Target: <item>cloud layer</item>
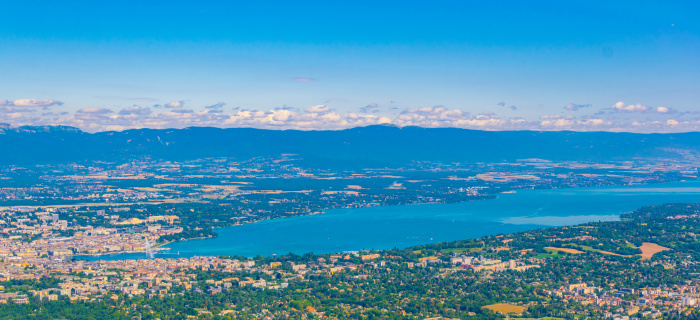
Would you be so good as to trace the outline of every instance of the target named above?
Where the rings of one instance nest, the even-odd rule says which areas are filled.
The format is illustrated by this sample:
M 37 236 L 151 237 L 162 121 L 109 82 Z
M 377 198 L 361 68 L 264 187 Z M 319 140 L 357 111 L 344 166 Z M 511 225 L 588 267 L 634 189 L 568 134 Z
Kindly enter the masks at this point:
M 229 108 L 222 102 L 197 108 L 184 108 L 184 101 L 173 101 L 163 105 L 146 106 L 134 105 L 118 108 L 87 107 L 72 112 L 54 110 L 61 102 L 54 100 L 19 99 L 14 101 L 0 100 L 0 123 L 8 123 L 14 126 L 25 125 L 65 125 L 77 127 L 88 132 L 122 130 L 138 128 L 180 128 L 192 126 L 233 127 L 248 127 L 276 129 L 323 130 L 342 129 L 361 126 L 387 124 L 399 126 L 450 127 L 486 130 L 564 130 L 589 131 L 669 132 L 698 131 L 700 127 L 700 112 L 679 112 L 669 107 L 651 107 L 640 104 L 627 104 L 619 102 L 592 115 L 574 115 L 570 112 L 591 107 L 587 105 L 568 104 L 560 114 L 545 114 L 534 120 L 517 117 L 504 117 L 492 112 L 471 113 L 463 110 L 444 106 L 433 106 L 409 109 L 383 108 L 374 103 L 359 107 L 357 112 L 339 112 L 326 105 L 309 106 L 303 109 L 286 107 L 267 110 Z
M 50 99 L 17 99 L 13 101 L 5 100 L 0 100 L 0 106 L 6 106 L 27 107 L 46 107 L 56 105 L 62 105 L 62 102 Z
M 674 109 L 662 106 L 654 108 L 650 107 L 640 104 L 626 104 L 621 101 L 614 104 L 611 108 L 612 110 L 618 112 L 631 112 L 646 113 L 650 112 L 663 113 L 675 113 Z
M 571 103 L 563 107 L 567 110 L 573 111 L 577 111 L 583 108 L 591 107 L 590 106 L 590 104 L 584 104 L 586 105 Z
M 164 107 L 169 108 L 180 108 L 184 105 L 184 101 L 173 101 L 165 104 Z

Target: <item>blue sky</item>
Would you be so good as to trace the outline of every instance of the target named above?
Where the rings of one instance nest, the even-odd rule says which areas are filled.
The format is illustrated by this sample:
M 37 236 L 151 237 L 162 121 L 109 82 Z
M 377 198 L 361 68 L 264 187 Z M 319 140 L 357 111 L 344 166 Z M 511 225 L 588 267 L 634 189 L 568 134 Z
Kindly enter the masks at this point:
M 647 132 L 696 131 L 700 126 L 700 21 L 696 18 L 700 6 L 694 2 L 630 2 L 495 1 L 485 2 L 451 1 L 412 2 L 400 1 L 257 1 L 243 2 L 123 1 L 108 3 L 88 1 L 6 1 L 0 35 L 0 121 L 12 124 L 67 124 L 94 131 L 149 127 L 183 127 L 191 125 L 229 127 L 245 126 L 271 128 L 332 129 L 380 123 L 434 127 L 450 126 L 493 130 L 516 129 L 547 130 L 598 130 Z

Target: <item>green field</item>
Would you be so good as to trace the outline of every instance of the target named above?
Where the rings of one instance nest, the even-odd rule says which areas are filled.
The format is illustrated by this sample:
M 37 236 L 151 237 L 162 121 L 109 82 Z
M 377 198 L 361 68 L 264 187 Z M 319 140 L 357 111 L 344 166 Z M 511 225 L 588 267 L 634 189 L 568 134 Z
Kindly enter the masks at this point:
M 613 252 L 597 249 L 594 248 L 590 246 L 570 243 L 562 246 L 566 247 L 571 248 L 576 248 L 589 252 L 594 252 L 602 254 L 613 255 L 629 257 L 628 255 L 624 255 Z

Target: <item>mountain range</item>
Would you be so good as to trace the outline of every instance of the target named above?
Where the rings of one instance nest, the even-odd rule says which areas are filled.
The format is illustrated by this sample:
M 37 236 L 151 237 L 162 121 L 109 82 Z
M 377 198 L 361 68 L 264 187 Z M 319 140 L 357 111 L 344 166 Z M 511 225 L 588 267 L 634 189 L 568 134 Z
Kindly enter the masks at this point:
M 532 158 L 538 158 L 556 161 L 600 161 L 655 157 L 676 158 L 700 152 L 700 133 L 647 134 L 602 132 L 538 131 L 483 131 L 453 128 L 396 127 L 379 125 L 332 131 L 269 130 L 265 129 L 193 127 L 181 129 L 136 129 L 117 132 L 86 133 L 76 128 L 63 126 L 30 126 L 14 127 L 0 124 L 0 164 L 21 166 L 98 161 L 121 163 L 137 159 L 168 160 L 186 160 L 223 157 L 245 160 L 256 157 L 277 157 L 283 154 L 294 154 L 301 166 L 328 168 L 376 167 L 401 165 L 416 161 L 467 162 L 493 162 Z

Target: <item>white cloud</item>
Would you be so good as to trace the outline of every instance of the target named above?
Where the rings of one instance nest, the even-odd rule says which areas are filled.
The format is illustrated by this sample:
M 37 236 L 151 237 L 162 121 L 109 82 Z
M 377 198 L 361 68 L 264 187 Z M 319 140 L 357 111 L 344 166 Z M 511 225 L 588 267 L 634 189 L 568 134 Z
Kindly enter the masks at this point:
M 75 112 L 72 119 L 77 127 L 82 127 L 80 126 L 89 127 L 99 127 L 105 121 L 109 121 L 110 117 L 109 114 L 115 113 L 112 110 L 103 108 L 95 107 L 86 107 Z
M 609 110 L 617 112 L 634 113 L 650 113 L 669 114 L 673 114 L 678 112 L 674 109 L 669 107 L 661 106 L 653 108 L 642 104 L 626 104 L 621 101 L 613 105 Z M 604 109 L 598 114 L 604 114 L 606 109 Z
M 64 104 L 62 102 L 50 99 L 42 99 L 44 100 L 36 99 L 16 99 L 18 100 L 14 100 L 13 105 L 19 107 L 40 107 L 47 106 L 60 105 Z
M 184 105 L 184 101 L 172 101 L 165 104 L 164 107 L 169 108 L 180 108 Z
M 579 104 L 571 103 L 567 105 L 564 108 L 571 111 L 576 111 L 580 109 L 590 107 L 590 104 Z
M 0 100 L 0 106 L 6 106 L 27 107 L 46 107 L 56 105 L 62 105 L 63 103 L 59 101 L 51 99 L 17 99 L 13 101 L 5 100 Z
M 555 120 L 546 120 L 541 122 L 540 125 L 544 127 L 571 127 L 575 122 L 571 120 L 563 119 L 557 119 Z
M 96 107 L 85 107 L 87 108 L 83 108 L 77 111 L 77 113 L 100 114 L 112 113 L 113 111 L 109 109 Z
M 667 114 L 672 114 L 677 113 L 677 110 L 674 109 L 669 107 L 659 106 L 661 107 L 658 107 L 654 110 L 658 113 Z
M 504 119 L 498 118 L 493 112 L 486 112 L 475 115 L 469 113 L 458 109 L 449 109 L 443 106 L 436 106 L 432 107 L 426 107 L 402 111 L 398 117 L 390 123 L 401 126 L 441 127 L 477 128 L 482 129 L 496 130 L 519 127 L 524 123 L 518 120 Z
M 585 126 L 599 126 L 609 124 L 611 123 L 606 121 L 602 119 L 598 119 L 592 118 L 593 119 L 588 119 L 580 121 L 578 122 L 581 124 Z
M 650 108 L 644 105 L 640 104 L 625 104 L 624 102 L 620 101 L 615 104 L 611 107 L 613 110 L 627 112 L 646 112 L 650 110 Z
M 271 117 L 274 121 L 285 122 L 293 119 L 293 118 L 296 113 L 292 111 L 282 109 L 284 110 L 278 110 L 273 113 Z
M 326 105 L 317 105 L 315 106 L 307 107 L 306 112 L 311 113 L 322 113 L 330 111 L 330 108 Z
M 573 119 L 576 117 L 572 116 L 566 116 L 557 114 L 553 115 L 546 114 L 540 116 L 540 119 L 546 120 L 559 119 Z
M 147 107 L 136 106 L 132 106 L 130 107 L 126 107 L 119 111 L 119 115 L 125 116 L 128 115 L 136 115 L 140 116 L 147 115 L 151 114 L 151 109 Z

